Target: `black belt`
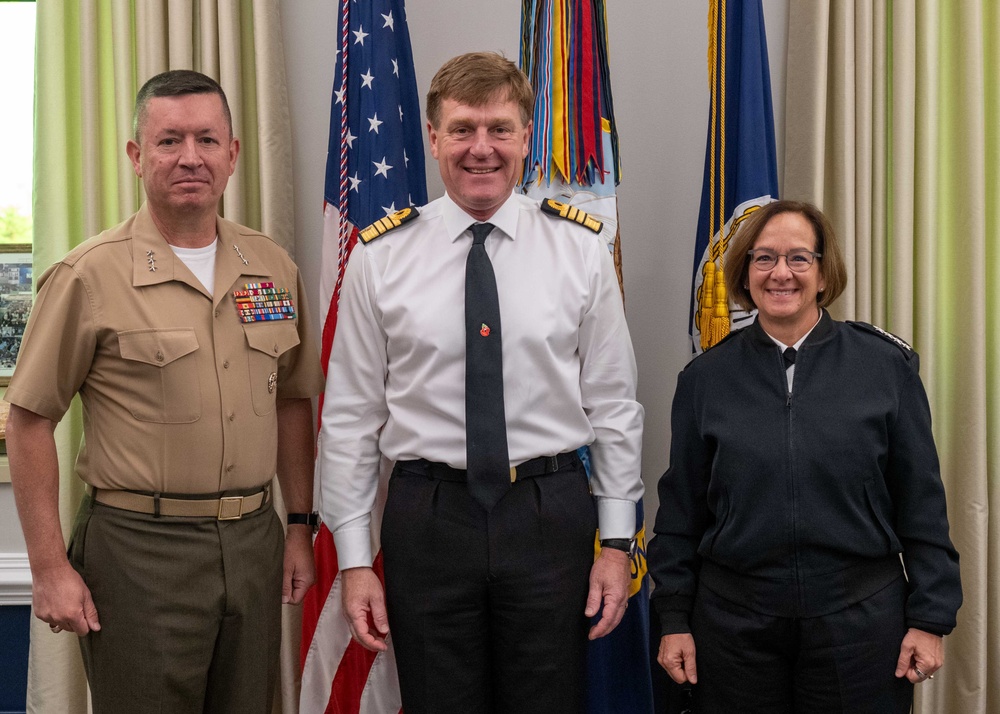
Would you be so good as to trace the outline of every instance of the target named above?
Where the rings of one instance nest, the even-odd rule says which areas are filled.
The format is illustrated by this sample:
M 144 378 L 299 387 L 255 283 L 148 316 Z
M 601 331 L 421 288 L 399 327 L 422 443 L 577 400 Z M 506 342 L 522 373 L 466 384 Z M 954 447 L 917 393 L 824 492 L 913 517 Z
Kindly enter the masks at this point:
M 580 464 L 580 460 L 575 451 L 551 456 L 537 457 L 510 468 L 511 482 L 547 475 Z M 466 482 L 466 470 L 454 468 L 446 464 L 429 461 L 425 459 L 419 459 L 408 461 L 399 461 L 396 465 L 396 473 L 425 477 L 444 481 L 461 482 Z

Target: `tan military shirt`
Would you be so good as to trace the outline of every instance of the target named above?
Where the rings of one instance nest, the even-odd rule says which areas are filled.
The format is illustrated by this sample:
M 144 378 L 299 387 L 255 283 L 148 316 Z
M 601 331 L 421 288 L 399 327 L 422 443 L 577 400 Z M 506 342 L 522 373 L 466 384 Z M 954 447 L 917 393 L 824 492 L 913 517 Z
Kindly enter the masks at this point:
M 77 460 L 77 472 L 84 481 L 99 488 L 157 491 L 165 493 L 205 493 L 259 486 L 270 481 L 276 471 L 277 398 L 309 398 L 322 391 L 323 379 L 298 269 L 283 250 L 264 235 L 220 218 L 217 223 L 219 241 L 215 269 L 215 294 L 211 296 L 161 237 L 145 205 L 132 218 L 80 245 L 43 274 L 6 400 L 54 421 L 60 420 L 78 391 L 83 402 L 85 443 Z M 233 292 L 263 281 L 289 290 L 297 318 L 242 323 Z

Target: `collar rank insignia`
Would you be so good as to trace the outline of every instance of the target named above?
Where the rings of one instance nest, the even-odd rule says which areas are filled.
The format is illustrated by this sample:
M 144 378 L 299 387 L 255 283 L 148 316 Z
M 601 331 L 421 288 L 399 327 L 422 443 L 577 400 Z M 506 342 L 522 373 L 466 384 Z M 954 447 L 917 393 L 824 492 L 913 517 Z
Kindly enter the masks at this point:
M 418 210 L 414 207 L 408 207 L 390 214 L 384 218 L 380 219 L 361 231 L 359 236 L 362 242 L 366 244 L 394 229 L 416 218 L 419 214 Z
M 581 210 L 572 205 L 563 203 L 550 198 L 546 199 L 541 202 L 541 210 L 545 213 L 575 222 L 589 229 L 595 233 L 600 233 L 603 227 L 603 223 Z
M 247 283 L 243 289 L 233 291 L 233 295 L 236 301 L 237 313 L 243 323 L 289 319 L 296 319 L 296 312 L 290 291 L 286 288 L 276 288 L 273 282 Z

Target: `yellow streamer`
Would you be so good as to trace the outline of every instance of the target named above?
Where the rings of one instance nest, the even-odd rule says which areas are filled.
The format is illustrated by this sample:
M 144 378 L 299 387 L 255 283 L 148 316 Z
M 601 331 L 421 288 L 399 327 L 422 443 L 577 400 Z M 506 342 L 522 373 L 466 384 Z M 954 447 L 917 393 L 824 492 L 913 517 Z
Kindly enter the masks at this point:
M 569 95 L 568 86 L 568 70 L 569 40 L 568 19 L 563 3 L 556 1 L 553 5 L 552 25 L 555 36 L 552 42 L 552 66 L 553 70 L 552 85 L 552 112 L 551 121 L 552 131 L 551 164 L 562 176 L 564 183 L 571 183 L 570 170 L 569 137 L 568 119 L 569 115 L 568 102 Z

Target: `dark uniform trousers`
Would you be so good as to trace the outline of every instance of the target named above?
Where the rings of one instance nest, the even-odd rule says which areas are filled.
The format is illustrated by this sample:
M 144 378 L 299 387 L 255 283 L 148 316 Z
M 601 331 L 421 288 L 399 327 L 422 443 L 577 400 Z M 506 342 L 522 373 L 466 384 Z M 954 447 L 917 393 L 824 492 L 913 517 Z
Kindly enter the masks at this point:
M 700 584 L 690 624 L 695 641 L 698 684 L 694 687 L 697 714 L 909 714 L 914 686 L 904 678 L 895 678 L 894 671 L 906 628 L 903 616 L 908 584 L 902 575 L 878 592 L 837 612 L 817 617 L 803 618 L 778 617 L 756 613 Z
M 398 463 L 390 482 L 381 532 L 390 633 L 394 643 L 404 712 L 409 713 L 579 714 L 583 710 L 588 620 L 584 614 L 594 551 L 596 508 L 582 464 L 577 459 L 552 474 L 517 481 L 488 515 L 471 497 L 464 482 L 405 472 Z
M 198 517 L 156 517 L 96 504 L 87 496 L 79 510 L 69 551 L 70 561 L 90 588 L 102 628 L 80 639 L 95 714 L 208 714 L 270 714 L 278 675 L 283 544 L 282 526 L 270 503 L 238 520 L 223 521 Z

